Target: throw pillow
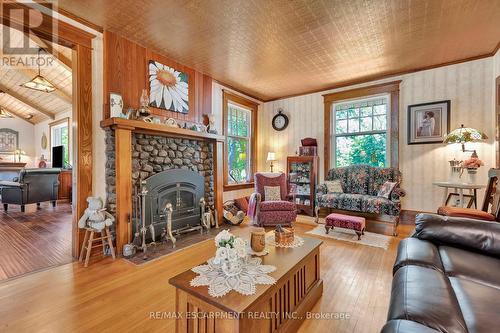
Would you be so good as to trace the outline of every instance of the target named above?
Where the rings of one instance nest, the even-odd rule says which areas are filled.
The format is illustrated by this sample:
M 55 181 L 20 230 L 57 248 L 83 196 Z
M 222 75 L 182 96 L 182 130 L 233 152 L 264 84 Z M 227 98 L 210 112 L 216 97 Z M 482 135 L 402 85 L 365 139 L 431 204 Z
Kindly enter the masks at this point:
M 324 182 L 327 188 L 328 193 L 332 193 L 335 192 L 340 193 L 344 193 L 340 180 L 335 180 L 331 181 L 326 181 Z
M 267 201 L 281 201 L 281 191 L 280 186 L 264 186 L 264 193 L 265 197 L 264 200 Z
M 380 188 L 378 193 L 377 196 L 382 197 L 389 199 L 390 196 L 393 190 L 397 184 L 396 182 L 392 182 L 386 181 Z
M 246 213 L 247 213 L 248 209 L 248 201 L 244 196 L 243 198 L 239 198 L 234 200 L 235 201 L 235 205 L 241 210 Z

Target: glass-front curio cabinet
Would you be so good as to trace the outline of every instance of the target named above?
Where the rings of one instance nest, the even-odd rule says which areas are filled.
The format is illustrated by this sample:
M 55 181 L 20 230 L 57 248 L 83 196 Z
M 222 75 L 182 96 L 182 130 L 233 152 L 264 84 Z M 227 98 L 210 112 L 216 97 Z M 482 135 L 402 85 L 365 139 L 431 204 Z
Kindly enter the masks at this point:
M 312 216 L 314 215 L 315 193 L 318 175 L 318 156 L 287 156 L 287 171 L 288 193 L 290 198 L 296 205 L 298 211 Z

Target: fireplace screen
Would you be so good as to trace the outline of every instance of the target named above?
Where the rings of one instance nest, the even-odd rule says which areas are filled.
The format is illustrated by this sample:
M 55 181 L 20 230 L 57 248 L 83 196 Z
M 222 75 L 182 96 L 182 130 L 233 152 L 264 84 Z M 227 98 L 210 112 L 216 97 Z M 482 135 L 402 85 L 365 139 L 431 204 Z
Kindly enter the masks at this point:
M 173 209 L 172 218 L 172 230 L 181 229 L 187 226 L 194 226 L 199 224 L 201 216 L 199 203 L 200 199 L 204 197 L 204 178 L 196 172 L 182 169 L 172 169 L 161 172 L 150 177 L 144 181 L 147 191 L 145 207 L 146 223 L 154 225 L 155 235 L 160 235 L 166 223 L 166 221 L 163 215 L 165 206 L 170 203 Z

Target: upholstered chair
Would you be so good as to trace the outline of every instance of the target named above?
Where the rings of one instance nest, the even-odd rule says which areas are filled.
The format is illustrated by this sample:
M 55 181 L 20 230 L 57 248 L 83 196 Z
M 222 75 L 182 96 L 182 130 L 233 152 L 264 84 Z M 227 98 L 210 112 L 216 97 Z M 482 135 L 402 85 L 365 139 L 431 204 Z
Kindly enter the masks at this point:
M 248 211 L 248 215 L 251 219 L 253 225 L 260 226 L 274 226 L 280 224 L 284 226 L 291 226 L 297 216 L 295 204 L 287 200 L 287 186 L 286 175 L 283 173 L 256 173 L 254 178 L 255 184 L 255 191 L 250 198 Z M 276 190 L 279 186 L 279 193 L 277 198 L 266 197 L 266 190 L 269 196 L 272 189 Z

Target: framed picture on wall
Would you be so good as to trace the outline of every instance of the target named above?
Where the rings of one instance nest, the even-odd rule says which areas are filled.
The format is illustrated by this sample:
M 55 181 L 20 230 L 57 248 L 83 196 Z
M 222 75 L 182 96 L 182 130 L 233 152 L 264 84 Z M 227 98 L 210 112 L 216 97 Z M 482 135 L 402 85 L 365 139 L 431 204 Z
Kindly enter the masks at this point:
M 19 134 L 17 131 L 7 128 L 0 128 L 0 153 L 6 153 L 10 154 L 15 152 L 19 147 Z
M 188 74 L 168 66 L 152 60 L 150 60 L 148 66 L 150 90 L 150 106 L 180 113 L 187 114 L 189 111 L 189 88 L 188 84 L 189 80 Z
M 408 144 L 422 144 L 441 143 L 449 131 L 450 121 L 450 100 L 446 100 L 436 102 L 408 105 Z

